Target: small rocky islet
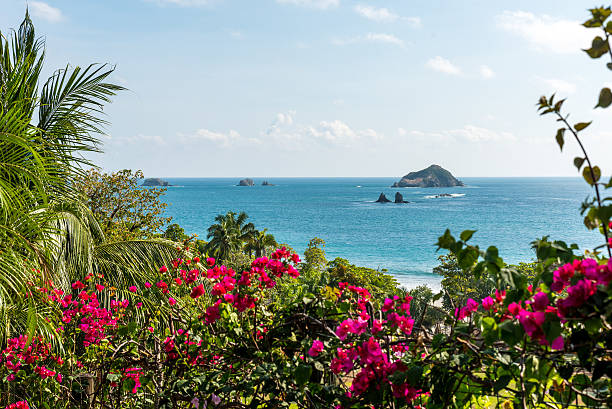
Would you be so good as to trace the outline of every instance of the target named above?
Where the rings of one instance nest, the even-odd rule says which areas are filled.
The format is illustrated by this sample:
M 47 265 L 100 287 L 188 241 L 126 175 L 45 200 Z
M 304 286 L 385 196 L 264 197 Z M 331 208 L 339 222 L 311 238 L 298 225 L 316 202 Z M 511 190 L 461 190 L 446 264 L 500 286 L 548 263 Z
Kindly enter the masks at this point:
M 255 186 L 255 182 L 250 178 L 246 178 L 239 181 L 237 186 Z M 266 180 L 264 180 L 261 184 L 261 186 L 275 186 L 275 185 L 270 183 Z
M 400 187 L 419 187 L 423 188 L 432 187 L 451 187 L 464 186 L 464 183 L 457 179 L 447 170 L 438 165 L 435 164 L 419 171 L 409 173 L 401 178 L 400 181 L 394 183 L 391 187 L 395 188 Z
M 168 182 L 160 178 L 146 178 L 141 185 L 141 186 L 150 187 L 159 187 L 157 186 L 166 187 L 173 186 Z

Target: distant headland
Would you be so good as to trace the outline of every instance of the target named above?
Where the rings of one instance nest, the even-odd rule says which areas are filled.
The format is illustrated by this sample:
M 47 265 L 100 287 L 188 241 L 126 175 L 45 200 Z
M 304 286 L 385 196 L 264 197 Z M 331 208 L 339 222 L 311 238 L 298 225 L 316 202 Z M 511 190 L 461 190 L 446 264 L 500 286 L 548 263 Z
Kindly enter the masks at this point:
M 422 170 L 410 173 L 402 177 L 400 181 L 394 183 L 391 187 L 397 188 L 398 187 L 447 187 L 464 186 L 464 183 L 455 178 L 450 172 L 438 165 L 432 165 L 427 168 Z
M 163 187 L 174 186 L 160 178 L 146 178 L 142 184 L 141 186 L 153 187 L 154 186 L 165 186 Z

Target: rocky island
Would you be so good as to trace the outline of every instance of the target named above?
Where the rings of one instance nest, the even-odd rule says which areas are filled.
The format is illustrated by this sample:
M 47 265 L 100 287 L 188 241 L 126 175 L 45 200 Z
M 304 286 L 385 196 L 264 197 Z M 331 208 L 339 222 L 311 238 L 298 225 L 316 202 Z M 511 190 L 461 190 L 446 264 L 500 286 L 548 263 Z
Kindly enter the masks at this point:
M 376 199 L 376 203 L 388 203 L 392 201 L 388 199 L 384 193 L 381 193 L 378 199 L 377 201 Z
M 267 181 L 263 181 L 262 184 L 262 186 L 275 186 L 275 185 L 270 183 Z
M 464 184 L 453 176 L 450 172 L 437 165 L 432 165 L 427 168 L 422 170 L 410 173 L 402 177 L 400 181 L 393 184 L 392 187 L 447 187 L 464 186 Z
M 151 187 L 155 187 L 160 186 L 165 187 L 172 186 L 169 182 L 165 181 L 160 178 L 146 178 L 142 184 L 141 186 Z
M 392 201 L 386 197 L 385 193 L 381 193 L 379 197 L 376 201 L 376 203 L 391 203 Z M 393 203 L 409 203 L 408 201 L 404 201 L 403 197 L 400 192 L 396 192 L 395 197 L 395 201 L 394 199 Z
M 245 178 L 245 179 L 240 180 L 237 186 L 253 186 L 255 185 L 253 180 L 249 178 Z

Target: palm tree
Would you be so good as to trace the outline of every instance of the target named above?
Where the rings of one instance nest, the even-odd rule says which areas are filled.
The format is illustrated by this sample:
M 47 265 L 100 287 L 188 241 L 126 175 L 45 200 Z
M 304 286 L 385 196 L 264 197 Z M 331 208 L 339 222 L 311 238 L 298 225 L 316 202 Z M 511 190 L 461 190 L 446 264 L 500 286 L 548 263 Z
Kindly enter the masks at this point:
M 256 231 L 252 223 L 245 223 L 248 218 L 247 214 L 243 212 L 237 214 L 231 211 L 226 214 L 216 216 L 215 221 L 218 222 L 209 227 L 207 237 L 209 241 L 206 247 L 207 251 L 221 261 L 227 260 L 231 254 L 242 250 L 245 243 L 250 241 L 254 236 Z
M 117 287 L 124 281 L 139 282 L 155 270 L 155 266 L 177 256 L 173 243 L 165 241 L 108 242 L 73 183 L 84 167 L 92 165 L 81 153 L 101 151 L 98 136 L 107 123 L 102 116 L 104 104 L 110 102 L 110 98 L 124 88 L 104 81 L 115 69 L 106 65 L 90 65 L 85 68 L 68 66 L 57 71 L 44 83 L 40 77 L 45 57 L 44 42 L 36 37 L 28 12 L 17 31 L 4 35 L 0 31 L 0 345 L 7 336 L 26 331 L 30 333 L 36 329 L 53 338 L 53 329 L 47 328 L 43 316 L 49 313 L 49 304 L 36 302 L 42 296 L 31 290 L 32 285 L 52 282 L 68 290 L 70 283 L 88 273 L 104 273 L 107 280 Z M 39 93 L 39 83 L 43 84 Z
M 255 233 L 249 242 L 247 242 L 245 246 L 245 251 L 249 252 L 249 256 L 254 253 L 256 258 L 262 257 L 267 255 L 266 250 L 274 247 L 279 246 L 278 245 L 273 235 L 267 233 L 267 229 L 263 229 L 262 231 L 255 231 Z

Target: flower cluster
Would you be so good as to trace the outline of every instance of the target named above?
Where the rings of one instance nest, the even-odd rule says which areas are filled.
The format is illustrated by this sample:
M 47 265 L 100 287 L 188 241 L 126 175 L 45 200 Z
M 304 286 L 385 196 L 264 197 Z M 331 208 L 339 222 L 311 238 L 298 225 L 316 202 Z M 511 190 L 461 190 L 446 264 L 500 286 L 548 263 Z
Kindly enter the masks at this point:
M 552 291 L 561 292 L 566 289 L 567 296 L 557 300 L 556 304 L 559 316 L 564 319 L 570 317 L 575 309 L 583 305 L 597 290 L 598 284 L 607 287 L 612 280 L 612 260 L 608 260 L 607 264 L 600 265 L 596 260 L 587 258 L 582 260 L 575 260 L 571 263 L 567 263 L 553 272 L 553 283 L 551 287 Z
M 52 378 L 61 383 L 62 375 L 56 371 L 48 368 L 48 366 L 61 366 L 64 360 L 58 356 L 53 356 L 50 351 L 50 344 L 45 342 L 42 337 L 34 338 L 28 346 L 28 337 L 24 335 L 7 340 L 7 345 L 0 355 L 0 362 L 8 371 L 7 381 L 12 381 L 16 379 L 18 373 L 23 370 L 30 373 L 36 373 L 41 380 L 48 378 Z
M 406 382 L 396 383 L 391 382 L 392 375 L 398 372 L 406 372 L 408 368 L 400 359 L 408 349 L 403 343 L 389 347 L 389 340 L 395 337 L 410 335 L 413 329 L 414 321 L 410 315 L 411 296 L 387 298 L 383 301 L 380 320 L 373 319 L 368 312 L 368 307 L 370 295 L 368 291 L 362 288 L 341 283 L 339 287 L 341 291 L 357 294 L 357 298 L 354 302 L 358 316 L 341 321 L 334 332 L 343 343 L 343 347 L 338 347 L 330 364 L 330 370 L 336 374 L 348 374 L 357 370 L 348 394 L 349 397 L 357 397 L 363 394 L 372 387 L 379 388 L 384 385 L 390 388 L 394 397 L 404 399 L 409 403 L 422 394 L 421 392 Z M 323 349 L 323 344 L 315 341 L 309 351 L 309 355 L 316 357 Z M 381 345 L 382 340 L 391 350 L 386 352 Z

